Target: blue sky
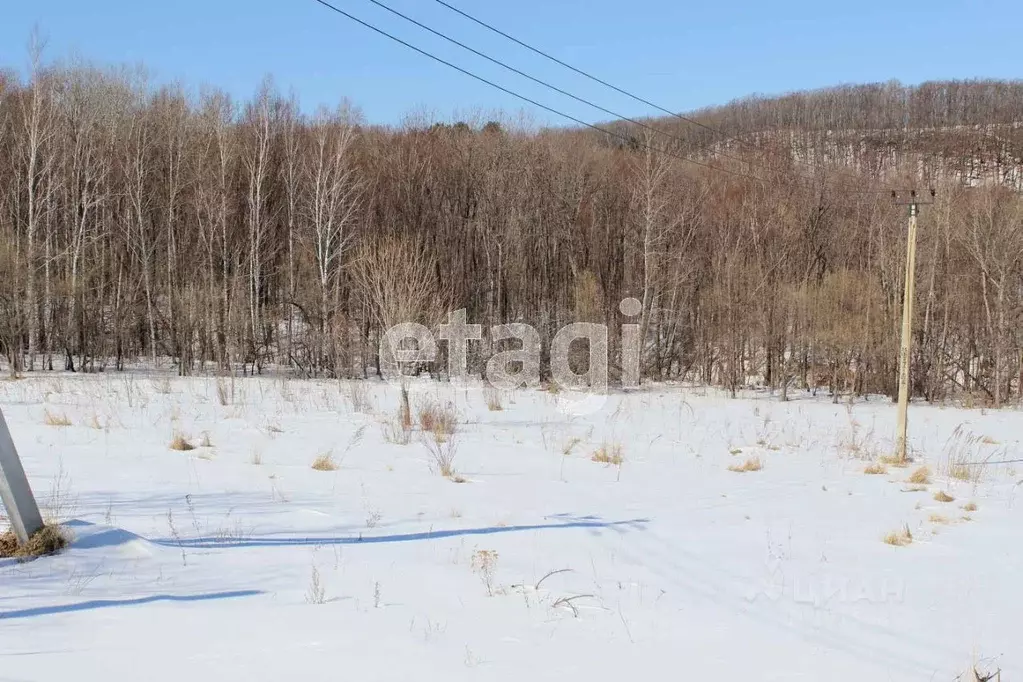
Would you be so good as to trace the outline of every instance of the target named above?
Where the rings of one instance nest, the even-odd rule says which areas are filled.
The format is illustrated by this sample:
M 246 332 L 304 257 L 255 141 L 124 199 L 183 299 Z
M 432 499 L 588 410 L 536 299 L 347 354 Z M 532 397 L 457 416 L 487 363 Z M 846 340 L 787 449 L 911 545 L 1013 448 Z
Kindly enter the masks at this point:
M 561 58 L 670 109 L 685 111 L 755 93 L 769 94 L 838 84 L 898 80 L 908 84 L 938 78 L 1023 78 L 1023 58 L 1019 45 L 1023 6 L 1018 0 L 862 0 L 858 3 L 798 0 L 738 0 L 696 3 L 667 0 L 516 0 L 449 0 L 453 4 Z M 194 89 L 204 84 L 218 86 L 239 97 L 248 97 L 269 73 L 282 91 L 294 90 L 307 111 L 349 97 L 373 123 L 399 123 L 406 114 L 423 110 L 445 120 L 463 112 L 530 109 L 527 105 L 418 55 L 308 0 L 165 0 L 161 2 L 117 0 L 8 2 L 0 12 L 0 67 L 25 69 L 27 40 L 34 25 L 46 36 L 48 59 L 77 57 L 99 64 L 144 64 L 157 82 L 177 81 Z M 485 52 L 628 116 L 656 113 L 566 71 L 451 13 L 433 0 L 383 0 L 394 7 Z M 362 0 L 333 0 L 337 6 L 484 76 L 588 121 L 608 118 L 468 54 Z M 538 112 L 537 122 L 561 122 L 548 113 Z

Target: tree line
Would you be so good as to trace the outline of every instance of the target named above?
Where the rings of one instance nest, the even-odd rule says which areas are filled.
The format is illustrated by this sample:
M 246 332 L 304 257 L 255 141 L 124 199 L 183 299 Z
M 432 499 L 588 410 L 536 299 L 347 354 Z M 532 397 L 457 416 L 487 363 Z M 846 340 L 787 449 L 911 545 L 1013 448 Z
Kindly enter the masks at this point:
M 612 367 L 620 366 L 620 324 L 636 322 L 641 328 L 644 378 L 697 381 L 737 390 L 754 382 L 786 395 L 793 389 L 821 389 L 840 395 L 895 392 L 905 246 L 905 209 L 894 205 L 885 187 L 935 185 L 938 199 L 921 214 L 912 390 L 932 401 L 965 394 L 998 404 L 1020 399 L 1023 383 L 1023 204 L 1019 192 L 1023 87 L 1018 83 L 946 83 L 907 88 L 882 85 L 749 100 L 694 115 L 726 132 L 720 137 L 677 121 L 650 120 L 672 138 L 626 124 L 610 124 L 620 136 L 573 129 L 547 129 L 508 120 L 444 123 L 413 119 L 398 128 L 368 125 L 349 102 L 310 114 L 267 82 L 246 102 L 212 89 L 196 95 L 176 86 L 153 87 L 134 71 L 42 63 L 37 57 L 27 77 L 0 72 L 0 352 L 10 373 L 50 370 L 98 371 L 171 361 L 179 372 L 260 372 L 271 366 L 309 376 L 373 376 L 381 330 L 396 322 L 444 323 L 450 310 L 466 309 L 469 322 L 485 326 L 524 321 L 537 328 L 545 347 L 559 327 L 574 321 L 604 322 L 612 332 Z M 993 154 L 1005 172 L 971 177 L 932 169 L 991 162 Z M 479 372 L 496 347 L 487 339 L 470 353 L 470 365 Z M 629 296 L 642 301 L 639 319 L 624 319 L 618 305 Z M 977 151 L 976 130 L 998 143 Z

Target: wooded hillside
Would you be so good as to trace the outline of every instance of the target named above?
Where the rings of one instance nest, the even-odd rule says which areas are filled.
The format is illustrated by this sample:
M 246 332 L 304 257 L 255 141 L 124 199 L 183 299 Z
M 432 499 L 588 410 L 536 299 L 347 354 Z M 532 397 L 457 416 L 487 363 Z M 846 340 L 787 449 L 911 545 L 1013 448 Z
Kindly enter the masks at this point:
M 375 372 L 375 350 L 381 326 L 396 321 L 444 322 L 448 311 L 465 308 L 472 323 L 531 322 L 546 342 L 561 325 L 578 320 L 607 322 L 617 339 L 623 297 L 641 299 L 645 377 L 702 381 L 734 388 L 760 381 L 781 390 L 822 385 L 845 393 L 894 391 L 905 245 L 905 209 L 894 206 L 887 187 L 936 187 L 938 201 L 921 215 L 913 389 L 931 400 L 962 393 L 998 404 L 1019 399 L 1023 383 L 1023 201 L 1021 197 L 1023 83 L 994 82 L 859 86 L 773 98 L 754 98 L 692 114 L 723 136 L 672 118 L 646 121 L 676 139 L 620 123 L 612 125 L 630 141 L 589 131 L 520 129 L 506 122 L 411 125 L 396 130 L 367 125 L 349 105 L 311 115 L 268 85 L 244 103 L 212 90 L 195 97 L 175 88 L 154 88 L 125 71 L 39 65 L 28 81 L 0 74 L 0 348 L 11 371 L 116 369 L 134 361 L 172 358 L 180 372 L 259 370 L 277 364 L 313 376 L 363 376 Z M 487 341 L 470 356 L 478 371 L 492 349 Z

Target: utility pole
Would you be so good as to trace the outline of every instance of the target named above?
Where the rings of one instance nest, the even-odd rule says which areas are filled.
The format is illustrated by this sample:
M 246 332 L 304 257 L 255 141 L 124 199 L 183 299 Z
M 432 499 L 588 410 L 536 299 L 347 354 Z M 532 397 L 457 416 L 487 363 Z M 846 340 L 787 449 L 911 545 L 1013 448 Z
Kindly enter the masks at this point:
M 0 413 L 0 496 L 16 536 L 20 544 L 26 544 L 30 537 L 43 528 L 43 521 L 1 410 Z
M 900 202 L 896 192 L 892 192 L 893 201 L 898 205 L 906 205 L 909 209 L 909 216 L 902 326 L 900 355 L 896 450 L 895 456 L 898 462 L 907 462 L 907 430 L 910 383 L 910 359 L 912 340 L 912 325 L 915 288 L 915 270 L 917 231 L 917 221 L 920 205 L 933 203 L 936 190 L 930 189 L 931 200 L 924 202 L 918 200 L 915 190 L 911 191 L 909 200 Z

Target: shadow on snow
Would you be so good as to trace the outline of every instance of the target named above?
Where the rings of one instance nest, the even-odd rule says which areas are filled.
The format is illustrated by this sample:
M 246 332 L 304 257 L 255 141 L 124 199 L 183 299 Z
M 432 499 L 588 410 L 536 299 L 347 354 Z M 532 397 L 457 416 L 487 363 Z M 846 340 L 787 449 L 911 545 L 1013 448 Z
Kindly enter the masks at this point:
M 154 544 L 171 547 L 202 548 L 318 546 L 362 544 L 377 544 L 437 540 L 447 538 L 469 536 L 481 536 L 517 532 L 570 529 L 642 529 L 650 520 L 644 518 L 620 521 L 605 521 L 593 516 L 577 517 L 559 515 L 551 518 L 562 518 L 567 520 L 552 523 L 441 530 L 399 534 L 339 537 L 300 537 L 296 538 L 250 537 L 206 537 L 152 540 Z
M 188 595 L 174 595 L 164 594 L 125 599 L 105 599 L 93 600 L 69 604 L 44 606 L 0 612 L 0 620 L 32 617 L 123 606 L 139 605 L 162 601 L 171 602 L 197 602 L 253 596 L 264 593 L 258 590 L 240 590 L 222 592 Z

